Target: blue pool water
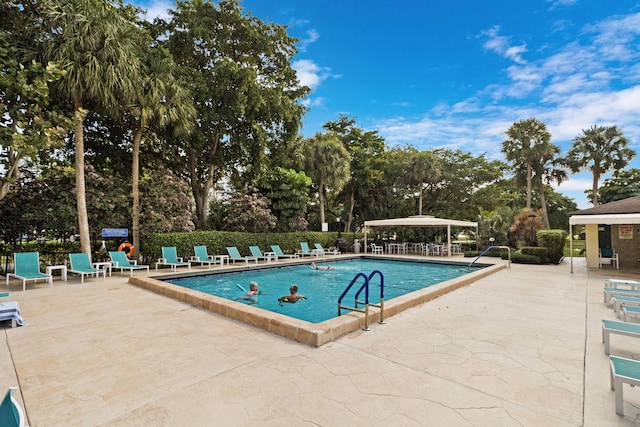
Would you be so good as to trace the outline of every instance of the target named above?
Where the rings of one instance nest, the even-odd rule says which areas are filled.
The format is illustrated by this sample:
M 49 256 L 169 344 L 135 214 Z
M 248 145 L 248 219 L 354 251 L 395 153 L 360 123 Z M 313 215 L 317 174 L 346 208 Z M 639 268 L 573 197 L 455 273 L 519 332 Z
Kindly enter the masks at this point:
M 279 313 L 313 323 L 318 323 L 337 316 L 337 300 L 354 277 L 360 272 L 368 276 L 376 269 L 384 274 L 384 301 L 451 279 L 467 274 L 483 267 L 477 267 L 419 262 L 366 259 L 353 259 L 349 260 L 316 262 L 317 267 L 331 266 L 330 270 L 311 270 L 310 265 L 311 261 L 306 265 L 280 266 L 272 268 L 251 270 L 241 272 L 223 273 L 192 277 L 164 279 L 170 283 L 220 297 L 233 300 L 244 294 L 240 287 L 248 290 L 250 281 L 256 281 L 262 294 L 257 297 L 256 307 Z M 289 289 L 292 284 L 298 284 L 299 293 L 307 298 L 294 304 L 278 302 L 278 297 L 289 294 Z M 371 280 L 369 299 L 371 303 L 379 303 L 380 299 L 379 275 Z M 343 301 L 344 305 L 353 306 L 355 293 L 363 282 L 362 278 L 357 284 L 353 286 Z M 364 290 L 358 298 L 364 301 Z

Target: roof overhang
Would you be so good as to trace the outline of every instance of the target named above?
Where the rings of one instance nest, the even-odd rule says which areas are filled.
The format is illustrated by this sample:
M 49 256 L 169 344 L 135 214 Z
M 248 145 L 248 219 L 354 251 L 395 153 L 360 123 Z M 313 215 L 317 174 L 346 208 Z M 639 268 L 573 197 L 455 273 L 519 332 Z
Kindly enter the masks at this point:
M 640 213 L 634 213 L 632 214 L 612 214 L 590 215 L 574 215 L 569 218 L 569 224 L 573 225 L 600 224 L 604 224 L 608 225 L 613 224 L 640 224 Z

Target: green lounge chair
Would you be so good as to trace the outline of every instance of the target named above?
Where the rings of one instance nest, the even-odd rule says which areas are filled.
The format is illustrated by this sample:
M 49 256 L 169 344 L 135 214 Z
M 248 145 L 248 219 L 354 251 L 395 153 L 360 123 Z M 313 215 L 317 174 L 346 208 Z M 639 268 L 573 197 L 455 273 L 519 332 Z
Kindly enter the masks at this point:
M 235 263 L 237 261 L 243 261 L 247 264 L 249 260 L 252 260 L 256 262 L 256 264 L 258 263 L 258 259 L 256 257 L 252 256 L 244 256 L 246 257 L 241 256 L 236 246 L 233 247 L 228 247 L 226 248 L 231 260 Z
M 306 256 L 318 256 L 319 254 L 317 250 L 318 249 L 311 250 L 307 242 L 300 242 L 301 249 L 297 253 L 303 257 Z
M 125 270 L 129 270 L 132 277 L 134 270 L 146 270 L 149 276 L 149 265 L 137 265 L 137 261 L 130 261 L 127 257 L 125 253 L 120 251 L 109 251 L 109 255 L 113 264 L 113 269 L 118 269 L 122 272 Z
M 198 263 L 202 266 L 206 264 L 210 268 L 218 263 L 212 255 L 208 255 L 207 247 L 203 245 L 194 246 L 194 253 L 195 255 L 191 257 L 190 261 L 193 265 L 193 263 Z
M 629 323 L 620 321 L 610 320 L 602 320 L 602 328 L 604 347 L 604 351 L 606 355 L 610 355 L 610 334 L 616 334 L 626 336 L 636 337 L 640 337 L 640 324 Z
M 609 305 L 611 298 L 616 295 L 635 297 L 640 297 L 640 291 L 636 291 L 628 289 L 614 288 L 610 287 L 603 288 L 604 292 L 604 303 Z
M 252 256 L 259 260 L 261 259 L 266 261 L 270 261 L 273 260 L 277 261 L 277 255 L 273 254 L 273 256 L 267 256 L 262 253 L 261 249 L 257 246 L 249 246 Z
M 315 247 L 323 256 L 327 254 L 334 255 L 339 255 L 340 253 L 341 252 L 337 249 L 329 249 L 331 250 L 326 249 L 319 243 L 315 243 L 314 245 Z
M 615 400 L 616 414 L 620 415 L 624 415 L 623 386 L 624 382 L 632 386 L 640 386 L 640 361 L 614 356 L 610 356 L 611 376 L 611 389 L 615 391 Z
M 6 284 L 8 287 L 10 277 L 14 277 L 22 281 L 23 285 L 23 291 L 26 291 L 26 283 L 28 280 L 32 280 L 36 281 L 40 279 L 44 279 L 48 281 L 51 288 L 53 277 L 49 274 L 41 273 L 39 268 L 39 253 L 37 252 L 14 253 L 15 269 L 15 273 L 6 273 Z
M 106 280 L 106 269 L 103 270 L 95 268 L 91 265 L 91 262 L 88 253 L 69 253 L 70 262 L 70 266 L 69 273 L 81 274 L 81 284 L 84 284 L 84 276 L 93 276 L 98 277 L 101 272 L 104 276 L 104 280 Z
M 177 267 L 187 267 L 191 269 L 191 262 L 184 262 L 182 257 L 177 257 L 177 250 L 175 246 L 173 247 L 162 247 L 162 258 L 159 258 L 156 264 L 156 272 L 159 266 L 170 266 L 174 272 L 177 270 Z
M 271 245 L 272 250 L 275 254 L 277 258 L 297 258 L 300 257 L 296 254 L 287 254 L 283 253 L 283 252 L 279 245 Z
M 14 398 L 12 393 L 16 391 L 17 387 L 9 387 L 9 388 L 4 398 L 0 404 L 0 426 L 7 427 L 21 427 L 25 426 L 25 415 L 18 402 Z

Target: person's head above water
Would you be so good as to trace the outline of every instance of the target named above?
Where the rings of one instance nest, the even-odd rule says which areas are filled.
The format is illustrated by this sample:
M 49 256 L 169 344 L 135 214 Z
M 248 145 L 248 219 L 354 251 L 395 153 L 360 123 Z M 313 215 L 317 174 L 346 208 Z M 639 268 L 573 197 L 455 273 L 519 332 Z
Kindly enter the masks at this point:
M 298 292 L 298 286 L 295 284 L 293 284 L 290 288 L 290 292 L 293 296 L 294 295 Z
M 258 283 L 254 281 L 252 281 L 251 283 L 250 281 L 249 287 L 250 291 L 258 291 Z

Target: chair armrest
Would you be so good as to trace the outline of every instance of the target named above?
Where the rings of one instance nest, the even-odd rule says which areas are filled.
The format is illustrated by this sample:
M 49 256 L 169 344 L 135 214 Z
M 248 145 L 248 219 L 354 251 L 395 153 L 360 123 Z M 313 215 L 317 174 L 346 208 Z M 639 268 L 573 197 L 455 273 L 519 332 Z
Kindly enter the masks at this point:
M 159 258 L 157 262 L 161 264 L 165 264 L 166 262 L 166 258 Z M 129 261 L 135 265 L 135 260 L 133 260 Z
M 134 265 L 137 265 L 137 260 L 133 259 L 135 260 L 129 260 L 130 263 Z
M 179 257 L 177 258 L 178 262 L 182 262 L 180 263 L 184 262 L 183 259 L 183 257 Z
M 208 260 L 213 261 L 215 260 L 215 255 L 208 255 Z

